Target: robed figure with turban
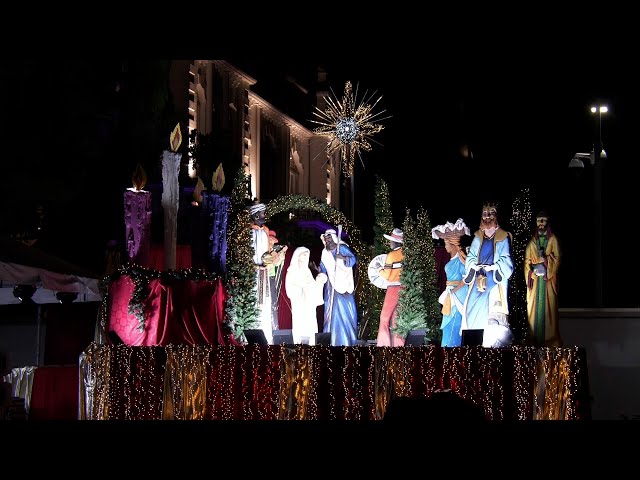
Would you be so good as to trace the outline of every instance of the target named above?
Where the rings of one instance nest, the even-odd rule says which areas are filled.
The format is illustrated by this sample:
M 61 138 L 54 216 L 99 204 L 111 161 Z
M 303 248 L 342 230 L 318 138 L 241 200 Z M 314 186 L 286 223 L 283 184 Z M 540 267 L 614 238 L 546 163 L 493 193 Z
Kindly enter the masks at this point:
M 259 329 L 263 330 L 268 344 L 273 344 L 272 310 L 271 305 L 273 300 L 270 285 L 268 269 L 268 265 L 265 261 L 265 255 L 269 250 L 269 230 L 265 223 L 265 216 L 266 206 L 262 203 L 255 202 L 248 210 L 252 220 L 252 246 L 254 251 L 253 260 L 256 270 L 256 284 L 257 304 L 259 311 Z
M 331 346 L 350 346 L 355 345 L 357 338 L 357 310 L 354 293 L 355 288 L 353 268 L 356 263 L 356 257 L 347 244 L 339 240 L 336 231 L 328 228 L 321 237 L 324 246 L 319 267 L 321 272 L 327 275 L 328 280 L 325 285 L 324 294 L 324 304 L 325 308 L 323 332 L 331 332 Z

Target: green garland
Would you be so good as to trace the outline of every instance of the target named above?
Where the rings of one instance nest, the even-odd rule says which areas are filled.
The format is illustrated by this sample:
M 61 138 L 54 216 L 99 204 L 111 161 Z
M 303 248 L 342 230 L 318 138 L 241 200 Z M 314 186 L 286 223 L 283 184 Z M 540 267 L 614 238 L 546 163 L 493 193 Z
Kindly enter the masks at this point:
M 348 220 L 343 213 L 333 207 L 325 202 L 313 197 L 297 194 L 277 197 L 266 205 L 266 215 L 267 221 L 270 217 L 280 213 L 287 212 L 294 210 L 307 210 L 317 212 L 329 223 L 334 226 L 343 225 L 343 232 L 347 232 L 349 237 L 349 245 L 354 251 L 358 261 L 356 291 L 356 300 L 359 312 L 362 312 L 366 307 L 367 298 L 366 297 L 367 289 L 365 288 L 368 283 L 367 266 L 370 249 L 361 239 L 361 235 L 359 229 Z

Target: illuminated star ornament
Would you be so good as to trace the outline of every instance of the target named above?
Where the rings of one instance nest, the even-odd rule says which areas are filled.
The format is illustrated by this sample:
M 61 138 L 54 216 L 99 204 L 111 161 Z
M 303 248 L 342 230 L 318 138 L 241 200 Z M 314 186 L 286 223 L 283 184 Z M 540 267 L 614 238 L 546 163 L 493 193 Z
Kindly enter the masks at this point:
M 385 127 L 371 122 L 384 112 L 373 113 L 373 110 L 382 97 L 378 98 L 373 104 L 367 103 L 375 93 L 367 99 L 363 99 L 357 106 L 357 93 L 353 95 L 351 81 L 346 81 L 344 95 L 341 101 L 336 98 L 325 97 L 327 108 L 323 111 L 317 108 L 313 113 L 318 119 L 311 122 L 321 125 L 314 130 L 316 134 L 329 137 L 326 151 L 329 156 L 340 150 L 342 170 L 346 177 L 353 176 L 354 161 L 356 152 L 361 159 L 360 150 L 371 151 L 370 141 L 373 135 L 381 131 Z M 383 120 L 378 117 L 377 121 Z

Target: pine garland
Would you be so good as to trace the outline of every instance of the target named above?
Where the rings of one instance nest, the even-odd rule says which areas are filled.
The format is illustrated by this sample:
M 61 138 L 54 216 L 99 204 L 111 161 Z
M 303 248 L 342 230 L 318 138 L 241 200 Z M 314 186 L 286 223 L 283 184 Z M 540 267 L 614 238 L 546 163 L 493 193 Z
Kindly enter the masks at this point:
M 409 209 L 406 210 L 405 219 L 403 224 L 404 242 L 403 250 L 404 254 L 403 267 L 400 280 L 403 286 L 399 294 L 397 324 L 393 332 L 406 337 L 410 330 L 425 329 L 429 340 L 434 343 L 439 343 L 441 338 L 440 326 L 440 311 L 438 301 L 435 259 L 433 243 L 431 239 L 431 227 L 429 217 L 425 209 L 420 208 L 416 216 L 416 220 L 412 219 Z
M 253 255 L 251 228 L 252 221 L 246 206 L 247 176 L 241 166 L 236 176 L 231 198 L 228 231 L 228 267 L 227 286 L 228 296 L 226 304 L 226 317 L 237 339 L 241 339 L 245 330 L 259 327 L 259 311 L 257 305 L 257 281 Z
M 149 294 L 148 287 L 151 280 L 155 279 L 188 280 L 198 280 L 215 281 L 221 277 L 215 273 L 210 273 L 200 269 L 195 270 L 190 269 L 159 271 L 154 269 L 150 269 L 134 264 L 127 264 L 112 274 L 103 278 L 100 283 L 100 290 L 105 294 L 104 299 L 108 293 L 108 286 L 113 282 L 122 276 L 129 276 L 134 284 L 134 288 L 128 304 L 128 313 L 135 316 L 138 321 L 137 329 L 144 332 L 146 319 L 146 313 L 144 310 L 144 304 Z M 103 307 L 107 307 L 106 301 Z
M 390 198 L 388 186 L 382 178 L 376 175 L 376 182 L 374 208 L 375 222 L 373 227 L 374 233 L 374 242 L 370 256 L 371 259 L 383 253 L 388 253 L 389 249 L 389 241 L 383 237 L 383 234 L 389 234 L 394 228 L 393 216 L 390 206 Z M 385 296 L 386 290 L 377 287 L 370 282 L 366 284 L 366 294 L 367 302 L 364 317 L 366 326 L 362 328 L 361 338 L 369 337 L 376 338 L 379 327 L 380 316 Z

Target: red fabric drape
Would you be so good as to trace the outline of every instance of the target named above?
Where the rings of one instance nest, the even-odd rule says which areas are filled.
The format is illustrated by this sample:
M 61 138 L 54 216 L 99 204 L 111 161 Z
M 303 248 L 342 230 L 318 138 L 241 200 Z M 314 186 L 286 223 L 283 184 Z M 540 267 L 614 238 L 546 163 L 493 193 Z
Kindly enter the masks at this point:
M 128 307 L 134 288 L 132 280 L 127 276 L 122 276 L 109 285 L 110 300 L 108 318 L 108 329 L 115 332 L 125 344 L 139 346 L 179 344 L 200 345 L 204 344 L 221 345 L 232 343 L 224 334 L 223 327 L 226 292 L 221 279 L 215 281 L 156 279 L 151 280 L 147 290 L 148 294 L 144 303 L 145 319 L 145 331 L 138 330 L 138 318 L 128 313 Z
M 586 350 L 577 347 L 552 349 L 518 346 L 510 348 L 491 349 L 480 347 L 447 348 L 435 346 L 397 348 L 306 346 L 297 347 L 248 345 L 241 347 L 200 347 L 199 352 L 206 367 L 206 404 L 203 418 L 214 420 L 275 420 L 304 407 L 310 420 L 372 420 L 379 417 L 382 398 L 402 396 L 429 399 L 438 389 L 449 389 L 462 399 L 483 408 L 487 420 L 533 420 L 540 374 L 555 382 L 562 380 L 567 396 L 564 405 L 567 419 L 590 419 L 590 401 Z M 87 359 L 98 367 L 106 355 L 97 355 L 99 351 L 110 350 L 107 405 L 108 419 L 160 419 L 163 405 L 163 382 L 169 348 L 132 347 L 93 345 Z M 189 372 L 193 365 L 189 360 L 174 367 Z M 559 364 L 567 366 L 565 373 L 559 374 Z M 184 352 L 196 352 L 196 348 L 187 347 Z M 189 394 L 183 382 L 179 388 Z M 94 388 L 87 396 L 99 394 Z
M 43 305 L 42 307 L 46 321 L 46 335 L 44 353 L 44 365 L 77 365 L 79 356 L 93 340 L 95 327 L 100 304 L 99 302 L 75 302 L 69 305 L 51 304 Z
M 78 416 L 79 376 L 79 366 L 58 366 L 40 367 L 35 370 L 34 375 L 29 416 L 29 420 L 76 420 Z
M 446 287 L 446 274 L 444 268 L 450 259 L 450 254 L 446 250 L 444 246 L 435 246 L 434 249 L 435 258 L 436 262 L 436 271 L 438 288 L 440 294 L 444 291 Z
M 282 280 L 279 297 L 278 322 L 279 329 L 292 329 L 292 316 L 290 300 L 286 294 L 285 286 L 286 277 L 288 268 L 295 249 L 291 246 L 288 247 L 283 265 Z
M 161 244 L 151 245 L 151 249 L 149 259 L 149 265 L 141 265 L 144 267 L 160 271 L 165 271 L 165 260 L 164 245 Z M 187 269 L 192 267 L 192 258 L 191 245 L 176 245 L 176 270 Z

